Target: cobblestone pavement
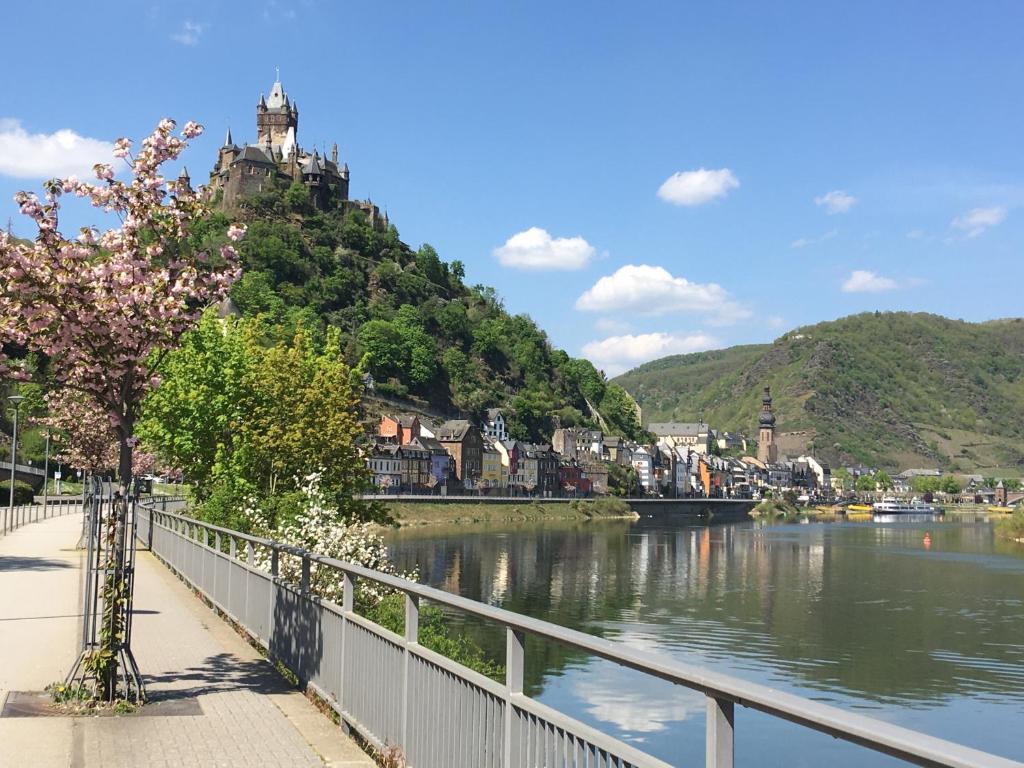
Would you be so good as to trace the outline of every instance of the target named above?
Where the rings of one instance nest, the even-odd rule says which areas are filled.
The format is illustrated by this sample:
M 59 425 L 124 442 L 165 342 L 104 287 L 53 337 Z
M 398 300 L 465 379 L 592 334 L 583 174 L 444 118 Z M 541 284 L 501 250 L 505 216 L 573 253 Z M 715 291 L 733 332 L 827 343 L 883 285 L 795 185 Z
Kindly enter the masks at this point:
M 369 767 L 375 764 L 327 718 L 300 694 L 289 687 L 276 671 L 148 552 L 138 555 L 133 646 L 152 704 L 131 716 L 78 718 L 62 717 L 0 718 L 0 766 L 133 766 L 306 766 Z M 12 691 L 38 690 L 63 677 L 76 658 L 80 616 L 81 554 L 74 549 L 82 521 L 79 515 L 29 525 L 0 540 L 0 702 Z M 165 711 L 184 711 L 192 714 L 147 714 Z

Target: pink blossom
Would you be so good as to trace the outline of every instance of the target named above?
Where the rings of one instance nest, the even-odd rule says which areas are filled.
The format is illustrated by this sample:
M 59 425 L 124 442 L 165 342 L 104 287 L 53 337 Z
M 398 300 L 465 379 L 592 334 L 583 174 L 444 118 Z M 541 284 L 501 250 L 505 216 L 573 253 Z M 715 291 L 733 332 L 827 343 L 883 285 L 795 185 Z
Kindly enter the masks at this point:
M 203 133 L 204 127 L 200 124 L 193 121 L 187 122 L 182 131 L 182 135 L 187 139 L 192 139 L 197 137 Z
M 108 433 L 97 443 L 108 446 L 119 441 L 127 448 L 141 397 L 159 382 L 158 372 L 146 366 L 155 353 L 177 345 L 180 335 L 194 327 L 204 307 L 220 302 L 240 273 L 237 255 L 229 245 L 221 248 L 222 262 L 214 263 L 188 246 L 191 227 L 209 212 L 203 199 L 195 195 L 170 196 L 159 170 L 163 163 L 176 160 L 188 143 L 170 134 L 175 122 L 165 119 L 142 143 L 131 164 L 131 179 L 117 182 L 110 164 L 98 164 L 94 169 L 101 184 L 81 182 L 74 178 L 47 181 L 45 206 L 34 193 L 20 192 L 14 197 L 21 211 L 35 221 L 40 235 L 28 244 L 0 235 L 0 344 L 12 343 L 49 358 L 54 376 L 68 395 L 63 405 L 53 402 L 51 412 L 64 408 L 71 422 L 83 419 L 82 411 L 102 416 Z M 72 191 L 98 208 L 118 214 L 123 227 L 99 233 L 86 226 L 73 241 L 65 239 L 58 231 L 60 195 Z M 0 377 L 25 378 L 25 369 L 0 355 Z M 199 135 L 202 127 L 190 122 L 183 133 L 186 139 Z M 116 156 L 132 145 L 126 138 L 115 144 Z M 234 227 L 228 238 L 236 241 L 245 231 Z M 90 460 L 101 464 L 99 449 L 92 451 Z M 159 261 L 165 253 L 174 253 L 173 261 Z
M 129 154 L 131 145 L 131 141 L 126 138 L 119 138 L 115 143 L 115 147 L 113 153 L 114 156 L 120 158 L 126 158 Z
M 233 224 L 229 226 L 227 233 L 227 237 L 233 241 L 239 241 L 245 236 L 247 229 L 246 225 Z

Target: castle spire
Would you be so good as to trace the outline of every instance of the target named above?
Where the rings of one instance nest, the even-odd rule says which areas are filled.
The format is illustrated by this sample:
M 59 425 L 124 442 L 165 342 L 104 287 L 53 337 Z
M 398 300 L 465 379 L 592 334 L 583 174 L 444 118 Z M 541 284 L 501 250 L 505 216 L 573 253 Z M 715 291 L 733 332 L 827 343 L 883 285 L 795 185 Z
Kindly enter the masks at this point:
M 228 147 L 233 146 L 233 141 L 231 132 L 228 126 L 226 133 L 225 141 L 223 146 Z
M 336 141 L 332 146 L 332 161 L 336 166 L 338 159 L 338 147 Z

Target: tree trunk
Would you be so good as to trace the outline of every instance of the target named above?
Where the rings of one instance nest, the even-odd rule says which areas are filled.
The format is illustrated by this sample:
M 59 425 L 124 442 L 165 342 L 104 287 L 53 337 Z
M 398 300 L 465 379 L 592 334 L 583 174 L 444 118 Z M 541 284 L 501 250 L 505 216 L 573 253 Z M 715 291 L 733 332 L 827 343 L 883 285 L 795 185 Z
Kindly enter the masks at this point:
M 108 510 L 104 528 L 105 545 L 108 553 L 107 574 L 104 580 L 104 602 L 97 673 L 98 695 L 102 700 L 112 701 L 116 698 L 121 646 L 126 636 L 126 622 L 131 620 L 124 611 L 128 587 L 126 548 L 134 545 L 126 529 L 132 489 L 133 443 L 133 420 L 128 418 L 119 430 L 118 490 Z

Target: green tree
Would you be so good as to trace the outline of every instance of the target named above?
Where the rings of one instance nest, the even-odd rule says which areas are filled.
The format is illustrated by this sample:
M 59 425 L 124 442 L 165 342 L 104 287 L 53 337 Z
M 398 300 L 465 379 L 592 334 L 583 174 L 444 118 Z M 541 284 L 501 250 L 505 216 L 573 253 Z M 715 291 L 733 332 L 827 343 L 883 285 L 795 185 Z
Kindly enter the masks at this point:
M 390 322 L 382 320 L 373 320 L 363 325 L 358 334 L 358 343 L 360 354 L 368 356 L 370 370 L 376 378 L 382 380 L 403 374 L 405 366 L 404 340 L 399 330 Z
M 856 491 L 868 492 L 875 491 L 877 486 L 876 476 L 865 474 L 858 477 L 856 481 Z
M 300 182 L 294 181 L 285 192 L 285 201 L 289 209 L 296 212 L 307 212 L 310 208 L 310 198 L 309 189 Z
M 891 490 L 893 486 L 893 482 L 890 476 L 883 470 L 879 470 L 875 475 L 875 483 L 885 491 Z
M 154 448 L 165 461 L 185 474 L 193 485 L 199 501 L 209 497 L 217 478 L 234 472 L 234 459 L 239 447 L 240 426 L 246 415 L 244 405 L 250 398 L 246 377 L 261 351 L 256 341 L 263 326 L 259 321 L 220 320 L 210 310 L 204 316 L 197 330 L 184 336 L 181 347 L 168 356 L 160 386 L 149 394 L 143 404 L 138 429 L 139 437 Z

